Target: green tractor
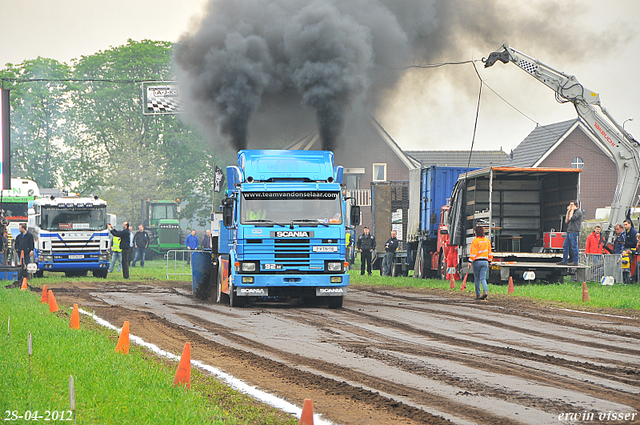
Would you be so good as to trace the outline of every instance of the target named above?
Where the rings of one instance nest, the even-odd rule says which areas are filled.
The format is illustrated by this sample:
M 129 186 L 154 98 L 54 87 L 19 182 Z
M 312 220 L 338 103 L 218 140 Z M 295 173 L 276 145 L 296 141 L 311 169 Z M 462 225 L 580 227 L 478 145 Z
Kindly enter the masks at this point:
M 150 259 L 158 255 L 164 256 L 169 250 L 178 250 L 183 249 L 181 237 L 181 230 L 179 222 L 178 215 L 180 208 L 179 200 L 175 201 L 171 200 L 152 200 L 149 199 L 141 201 L 141 208 L 142 214 L 141 221 L 144 225 L 149 237 L 150 243 L 147 252 L 147 258 Z

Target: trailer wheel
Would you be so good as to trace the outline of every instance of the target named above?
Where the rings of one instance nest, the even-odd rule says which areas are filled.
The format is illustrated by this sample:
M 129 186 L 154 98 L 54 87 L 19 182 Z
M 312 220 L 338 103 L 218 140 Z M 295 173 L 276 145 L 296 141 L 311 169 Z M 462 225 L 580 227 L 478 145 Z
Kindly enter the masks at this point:
M 327 298 L 327 304 L 329 309 L 335 309 L 342 308 L 344 296 L 330 296 L 328 297 Z

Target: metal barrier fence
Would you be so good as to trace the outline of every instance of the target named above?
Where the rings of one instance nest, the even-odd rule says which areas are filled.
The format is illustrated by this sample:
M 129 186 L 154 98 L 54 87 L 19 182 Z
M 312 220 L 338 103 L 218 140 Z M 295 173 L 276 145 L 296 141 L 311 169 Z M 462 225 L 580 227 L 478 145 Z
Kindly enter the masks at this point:
M 202 250 L 169 250 L 165 257 L 167 262 L 166 265 L 166 276 L 168 280 L 170 275 L 176 276 L 183 275 L 192 275 L 191 264 L 191 257 L 194 252 L 202 252 Z
M 585 272 L 585 276 L 584 277 L 586 281 L 600 282 L 604 276 L 613 276 L 615 283 L 623 283 L 622 268 L 620 263 L 621 255 L 619 254 L 613 254 L 601 255 L 580 253 L 579 259 L 579 263 L 586 265 L 589 267 Z M 577 275 L 573 275 L 572 280 L 576 281 L 581 280 Z

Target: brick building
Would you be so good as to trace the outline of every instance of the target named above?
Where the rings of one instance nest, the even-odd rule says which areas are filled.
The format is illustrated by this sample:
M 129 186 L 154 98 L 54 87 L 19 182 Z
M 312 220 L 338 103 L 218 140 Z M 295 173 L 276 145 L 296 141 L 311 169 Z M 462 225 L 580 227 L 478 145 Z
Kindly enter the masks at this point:
M 612 200 L 617 181 L 617 175 L 616 168 L 609 153 L 582 123 L 578 118 L 535 128 L 512 152 L 508 160 L 503 165 L 507 166 L 524 167 L 581 168 L 580 189 L 580 201 L 586 219 L 594 219 L 596 209 L 610 205 Z

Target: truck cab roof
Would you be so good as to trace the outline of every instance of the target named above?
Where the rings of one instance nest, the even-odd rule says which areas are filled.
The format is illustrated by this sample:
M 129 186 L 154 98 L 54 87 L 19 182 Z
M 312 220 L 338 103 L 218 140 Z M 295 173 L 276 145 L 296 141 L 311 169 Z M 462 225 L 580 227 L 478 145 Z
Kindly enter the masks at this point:
M 246 182 L 288 180 L 315 181 L 323 181 L 332 182 L 336 181 L 333 164 L 333 153 L 329 151 L 270 150 L 241 150 L 238 154 L 238 163 L 242 172 L 242 180 Z

